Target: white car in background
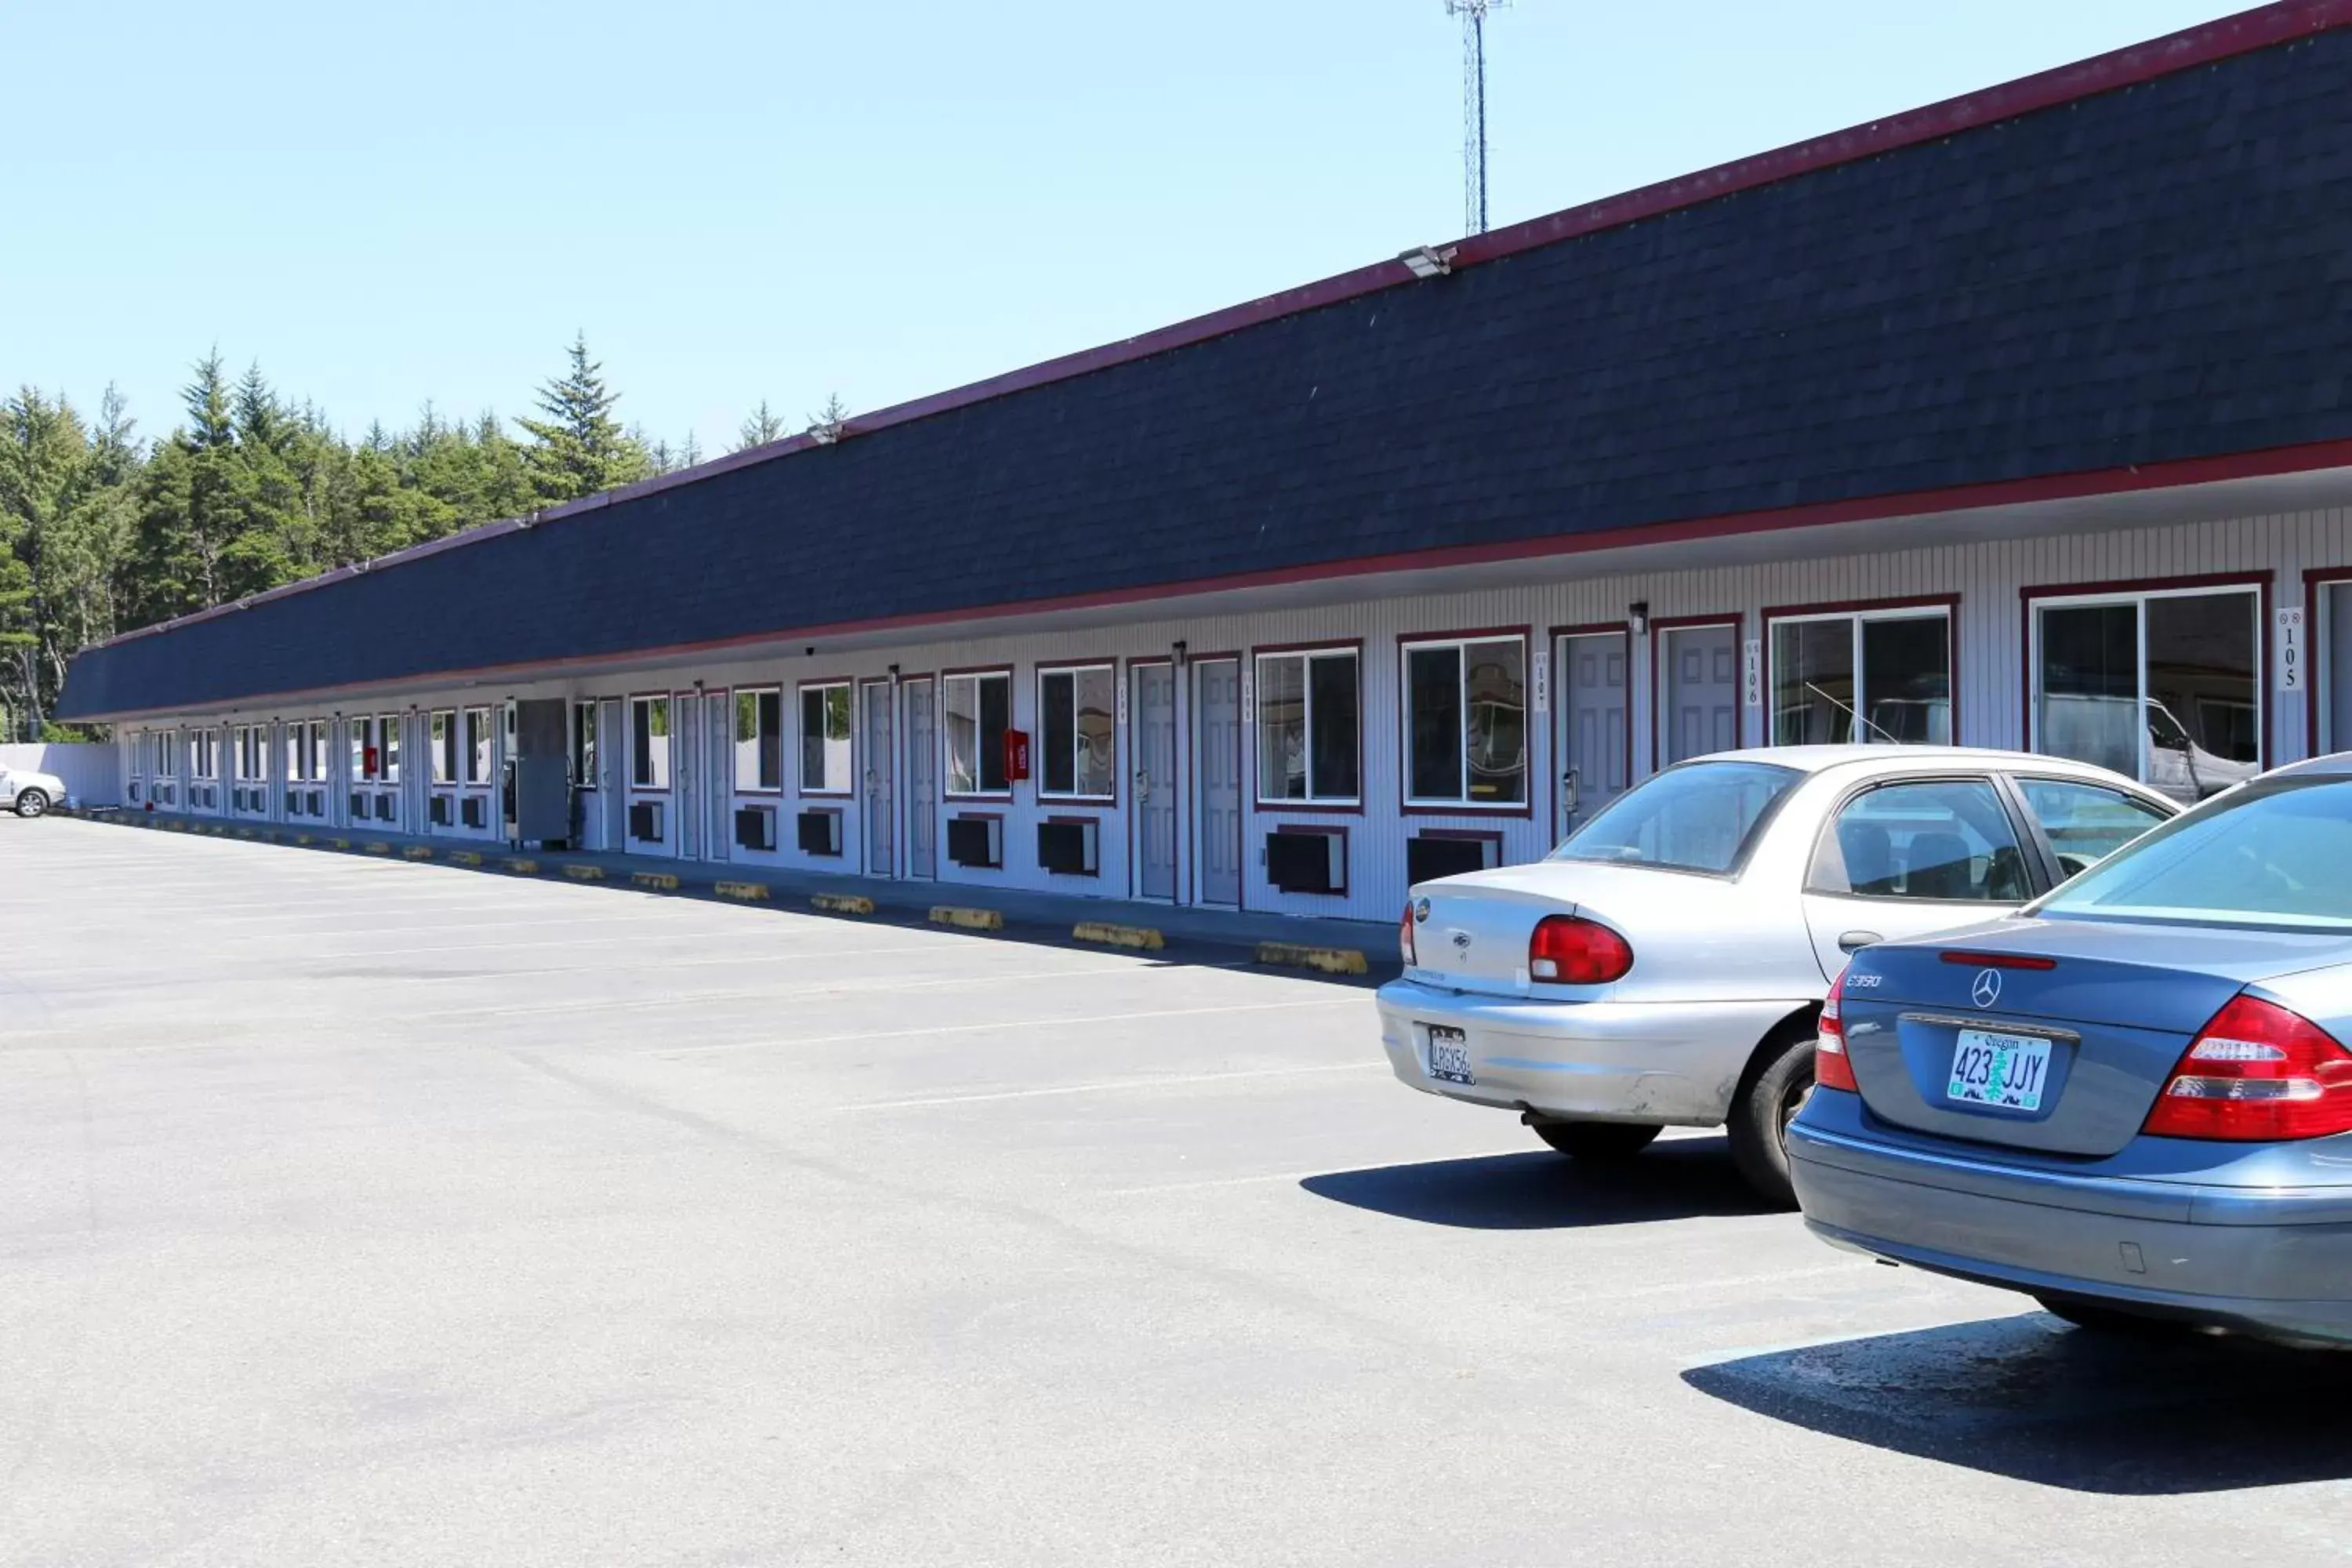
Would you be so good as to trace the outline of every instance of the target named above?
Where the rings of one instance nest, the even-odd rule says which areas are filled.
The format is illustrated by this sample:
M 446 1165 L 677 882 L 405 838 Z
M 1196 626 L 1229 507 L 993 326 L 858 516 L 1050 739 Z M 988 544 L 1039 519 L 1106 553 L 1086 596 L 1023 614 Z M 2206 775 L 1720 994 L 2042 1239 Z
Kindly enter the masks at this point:
M 2159 793 L 2103 769 L 2045 756 L 1947 747 L 1847 745 L 1733 751 L 1675 765 L 1609 803 L 1541 862 L 1441 879 L 1412 888 L 1400 930 L 1405 973 L 1377 994 L 1385 1048 L 1397 1077 L 1421 1091 L 1518 1113 L 1548 1144 L 1576 1158 L 1621 1159 L 1638 1153 L 1666 1126 L 1727 1127 L 1738 1168 L 1767 1197 L 1791 1202 L 1783 1131 L 1811 1089 L 1815 1020 L 1831 982 L 1854 950 L 1882 940 L 1914 938 L 2004 914 L 2173 816 L 2180 808 Z
M 23 819 L 43 816 L 51 806 L 67 804 L 68 795 L 64 782 L 56 775 L 0 765 L 0 810 L 12 810 Z

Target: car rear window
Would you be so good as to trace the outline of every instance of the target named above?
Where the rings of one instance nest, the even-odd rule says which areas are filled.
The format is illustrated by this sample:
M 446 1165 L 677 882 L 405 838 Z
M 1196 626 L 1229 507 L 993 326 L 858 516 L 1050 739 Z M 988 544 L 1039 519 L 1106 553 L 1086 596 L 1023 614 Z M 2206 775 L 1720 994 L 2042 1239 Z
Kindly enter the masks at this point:
M 1770 764 L 1741 762 L 1701 762 L 1673 766 L 1622 795 L 1570 835 L 1549 858 L 1555 860 L 1633 864 L 1720 875 L 1728 874 L 1741 863 L 1759 826 L 1802 775 L 1796 771 Z
M 2044 915 L 2352 928 L 2352 778 L 2287 779 L 2251 786 L 2216 798 L 2137 840 L 2063 886 L 2034 908 Z

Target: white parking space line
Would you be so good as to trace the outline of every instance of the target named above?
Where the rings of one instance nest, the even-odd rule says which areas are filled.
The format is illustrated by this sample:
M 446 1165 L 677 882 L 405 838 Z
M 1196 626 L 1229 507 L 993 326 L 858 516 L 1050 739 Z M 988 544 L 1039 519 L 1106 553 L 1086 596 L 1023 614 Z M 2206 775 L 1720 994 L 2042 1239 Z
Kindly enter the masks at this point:
M 921 1098 L 854 1103 L 832 1108 L 835 1113 L 908 1110 L 1085 1094 L 1141 1090 L 1227 1081 L 1385 1069 L 1386 1062 L 1349 1062 L 1186 1075 L 1156 1075 L 1149 1078 Z
M 663 972 L 690 968 L 760 965 L 833 961 L 859 957 L 901 955 L 912 952 L 937 951 L 927 947 L 899 946 L 877 948 L 821 950 L 801 949 L 689 958 L 663 958 L 659 963 Z M 464 981 L 610 973 L 614 965 L 610 962 L 480 972 L 461 972 L 440 975 L 404 975 L 404 984 L 439 984 Z M 895 976 L 886 981 L 893 989 L 942 982 L 908 982 Z M 425 950 L 403 949 L 402 957 Z M 331 956 L 361 957 L 366 954 L 342 954 Z M 631 1006 L 655 1005 L 632 1001 Z M 1069 971 L 1054 971 L 1046 973 L 1079 973 Z M 809 994 L 796 989 L 793 994 Z
M 584 1010 L 600 1012 L 665 1009 L 710 1002 L 777 1000 L 986 985 L 1046 979 L 1073 979 L 1158 973 L 1138 964 L 1119 969 L 1082 966 L 950 976 L 929 980 L 910 980 L 896 975 L 828 981 L 786 987 L 758 987 L 668 993 L 651 997 L 607 1000 L 590 998 L 505 1008 L 471 1007 L 408 1013 L 406 1016 L 418 1020 L 481 1017 L 528 1016 Z M 771 1043 L 763 1041 L 688 1048 L 658 1054 L 667 1058 L 746 1048 Z M 992 1025 L 928 1027 L 903 1032 L 911 1035 L 956 1032 L 965 1028 L 1001 1026 Z M 788 1042 L 793 1044 L 833 1043 L 850 1039 L 889 1037 L 885 1036 L 844 1036 Z M 1244 962 L 1192 967 L 1241 969 L 1251 967 Z M 1152 1017 L 1171 1015 L 1137 1011 L 1110 1017 Z M 1270 1006 L 1326 1005 L 1324 1003 L 1254 1005 Z M 1209 1012 L 1249 1009 L 1219 1007 L 1199 1010 Z
M 799 963 L 938 952 L 936 944 L 839 949 L 773 946 L 736 954 L 657 959 L 661 969 Z M 647 941 L 692 941 L 702 946 L 716 939 L 707 933 L 679 932 L 671 937 L 635 939 L 626 944 L 630 952 L 599 963 L 486 971 L 457 971 L 444 974 L 404 974 L 401 984 L 436 984 L 459 981 L 610 973 L 625 958 L 643 961 Z M 553 948 L 579 949 L 582 942 L 552 940 L 513 943 L 481 942 L 420 947 L 402 946 L 397 956 L 404 961 L 420 954 L 474 953 Z M 386 955 L 379 949 L 303 951 L 299 955 L 304 963 L 381 959 Z M 48 980 L 68 979 L 77 975 L 120 973 L 121 964 L 91 964 L 67 968 L 11 971 Z M 209 972 L 212 963 L 199 954 L 194 956 L 196 967 Z M 289 972 L 289 979 L 306 978 L 297 970 Z
M 1129 1197 L 1181 1194 L 1267 1184 L 1295 1183 L 1332 1173 L 1328 1165 L 1313 1168 L 1145 1184 L 1101 1190 L 1093 1194 L 1101 1197 Z M 1465 1156 L 1462 1158 L 1495 1158 L 1526 1152 L 1522 1146 L 1509 1150 Z M 1349 1067 L 1385 1067 L 1384 1063 L 1345 1064 Z
M 661 1059 L 677 1059 L 748 1050 L 950 1035 L 1122 1023 L 1131 1020 L 1318 1008 L 1345 1005 L 1364 1005 L 1362 998 L 1349 997 L 1298 1002 L 1244 1004 L 1193 1008 L 1128 1011 L 1116 1014 L 1072 1017 L 1013 1019 L 982 1024 L 934 1026 L 908 1029 L 832 1036 L 781 1037 L 688 1047 L 656 1053 Z M 1386 1060 L 1366 1064 L 1388 1070 Z
M 466 930 L 566 930 L 603 926 L 625 927 L 640 923 L 636 918 L 628 915 L 559 920 L 526 915 L 483 921 L 446 921 L 417 925 L 374 926 L 363 924 L 351 929 L 323 929 L 313 920 L 300 932 L 250 932 L 250 920 L 238 921 L 238 935 L 256 934 L 275 937 L 300 935 L 329 937 L 362 935 L 378 937 L 422 932 L 436 934 Z M 51 928 L 55 935 L 68 939 L 111 937 L 121 930 L 118 923 L 109 922 L 73 927 Z M 206 907 L 182 911 L 154 911 L 163 920 L 208 920 L 215 911 Z

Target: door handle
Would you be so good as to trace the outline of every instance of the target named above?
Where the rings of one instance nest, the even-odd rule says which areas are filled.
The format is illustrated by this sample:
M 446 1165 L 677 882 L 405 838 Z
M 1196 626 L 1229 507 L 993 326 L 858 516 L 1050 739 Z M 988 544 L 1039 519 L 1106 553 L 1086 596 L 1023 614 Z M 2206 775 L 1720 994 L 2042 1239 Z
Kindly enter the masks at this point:
M 1882 933 L 1867 931 L 1854 930 L 1843 932 L 1837 938 L 1837 945 L 1842 952 L 1850 954 L 1863 948 L 1884 941 Z

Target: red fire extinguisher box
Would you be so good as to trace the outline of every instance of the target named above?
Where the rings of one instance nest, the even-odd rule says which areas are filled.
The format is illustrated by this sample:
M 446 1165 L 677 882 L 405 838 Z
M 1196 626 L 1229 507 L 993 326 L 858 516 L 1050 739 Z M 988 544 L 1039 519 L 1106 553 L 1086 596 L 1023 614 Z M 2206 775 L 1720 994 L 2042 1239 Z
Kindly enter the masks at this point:
M 1028 779 L 1031 774 L 1031 758 L 1030 737 L 1026 731 L 1008 729 L 1003 735 L 1003 773 L 1008 783 Z

